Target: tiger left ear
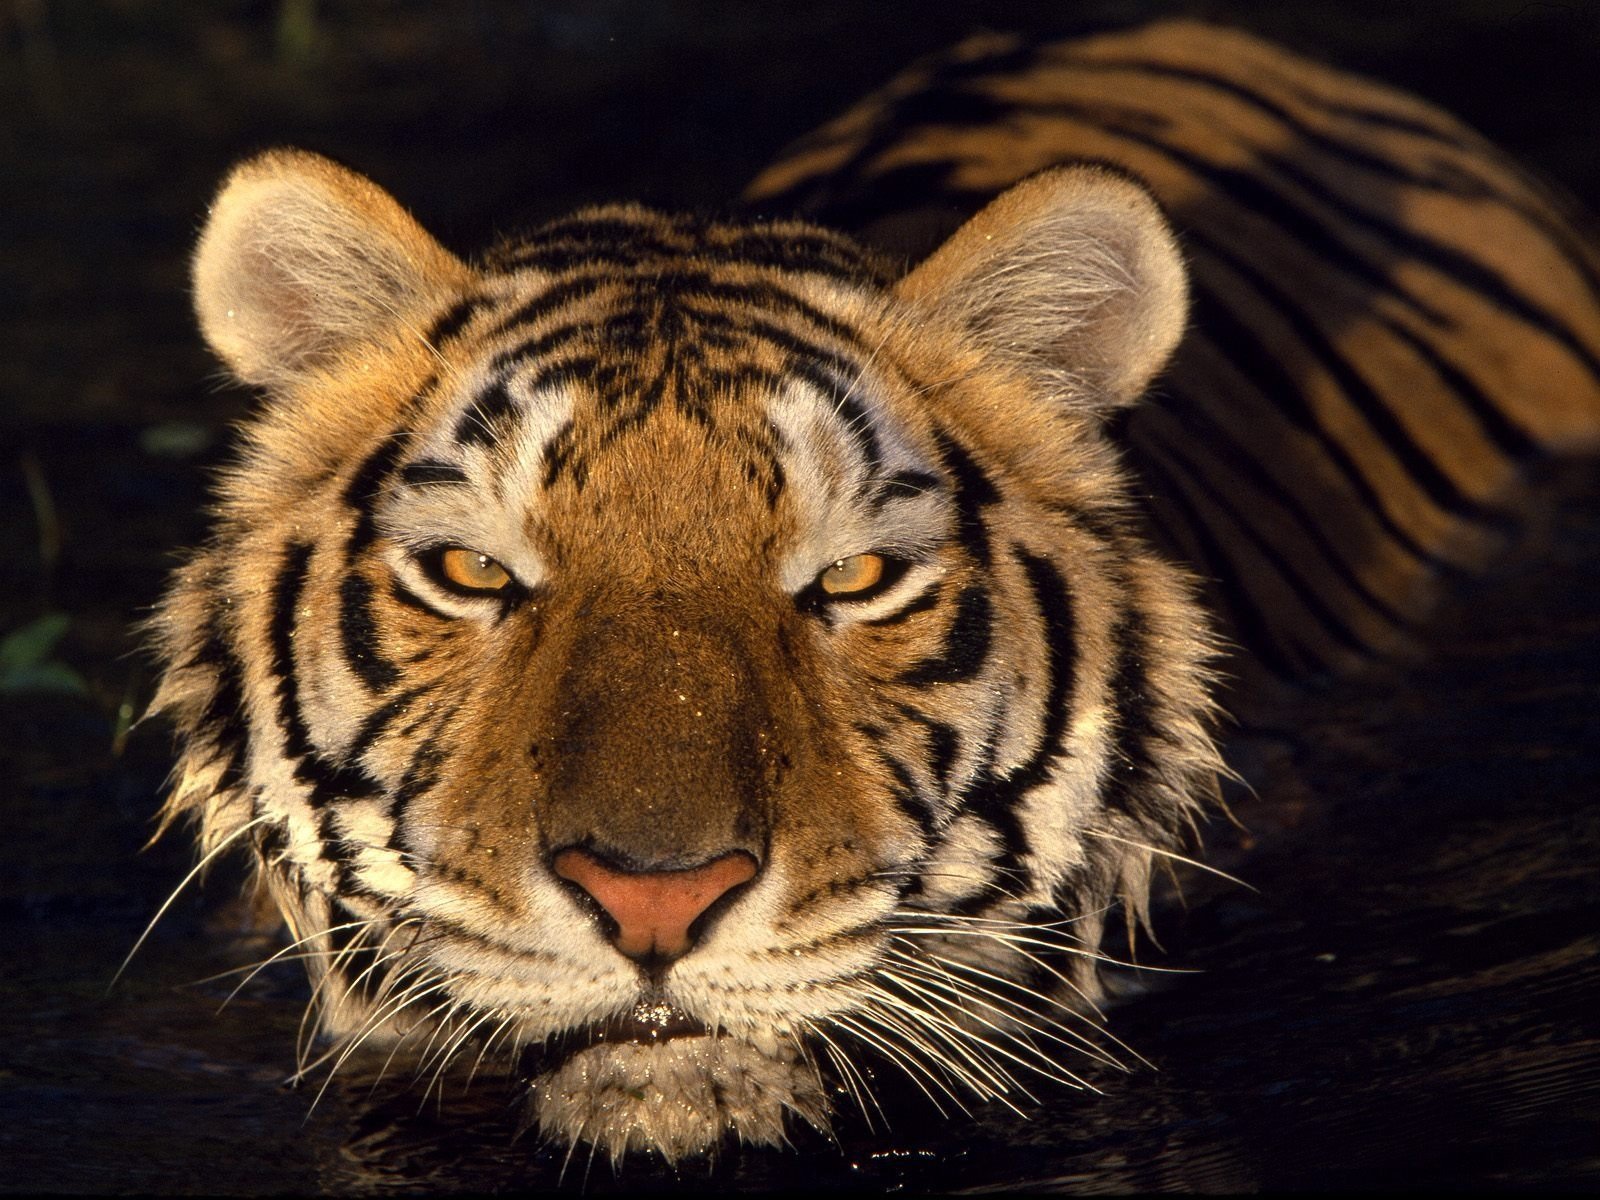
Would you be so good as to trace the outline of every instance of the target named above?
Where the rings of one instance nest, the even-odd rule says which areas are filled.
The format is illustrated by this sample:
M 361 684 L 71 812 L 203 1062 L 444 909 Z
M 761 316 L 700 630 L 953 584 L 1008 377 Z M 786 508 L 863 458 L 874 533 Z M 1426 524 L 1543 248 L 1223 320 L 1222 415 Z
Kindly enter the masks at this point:
M 915 305 L 964 325 L 990 350 L 1068 390 L 1073 402 L 1103 410 L 1133 403 L 1167 361 L 1182 335 L 1187 315 L 1187 278 L 1172 230 L 1154 200 L 1143 187 L 1123 175 L 1098 166 L 1077 166 L 1043 171 L 1008 190 L 973 217 L 899 283 L 897 292 Z
M 204 337 L 241 380 L 279 391 L 293 386 L 357 346 L 381 341 L 468 284 L 470 270 L 435 241 L 396 201 L 374 183 L 321 156 L 297 150 L 275 150 L 251 158 L 234 169 L 214 201 L 193 262 L 194 303 Z

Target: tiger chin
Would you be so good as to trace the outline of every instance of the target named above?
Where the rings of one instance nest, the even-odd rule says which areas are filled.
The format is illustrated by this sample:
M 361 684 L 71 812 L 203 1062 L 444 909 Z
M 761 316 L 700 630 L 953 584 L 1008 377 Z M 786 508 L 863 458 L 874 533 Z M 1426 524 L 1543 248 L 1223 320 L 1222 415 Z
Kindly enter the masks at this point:
M 179 729 L 182 755 L 164 821 L 193 820 L 204 853 L 245 846 L 310 973 L 333 1065 L 360 1046 L 397 1049 L 431 1068 L 487 1057 L 521 1072 L 533 1121 L 553 1140 L 680 1159 L 734 1140 L 781 1145 L 796 1121 L 826 1129 L 837 1094 L 871 1105 L 872 1071 L 898 1067 L 934 1096 L 1002 1098 L 1035 1074 L 1073 1084 L 1075 1060 L 1097 1055 L 1090 1020 L 1103 915 L 1119 899 L 1140 919 L 1153 861 L 1184 841 L 1221 768 L 1210 731 L 1212 638 L 1187 577 L 1150 548 L 1132 514 L 1106 420 L 1142 395 L 1186 324 L 1186 275 L 1168 223 L 1140 184 L 1098 165 L 1044 171 L 1001 195 L 920 265 L 897 272 L 846 238 L 800 222 L 715 222 L 620 206 L 584 210 L 466 263 L 446 250 L 376 185 L 311 153 L 280 149 L 240 164 L 212 204 L 192 271 L 201 330 L 236 377 L 265 396 L 221 482 L 213 536 L 179 571 L 152 625 L 165 670 L 155 704 Z

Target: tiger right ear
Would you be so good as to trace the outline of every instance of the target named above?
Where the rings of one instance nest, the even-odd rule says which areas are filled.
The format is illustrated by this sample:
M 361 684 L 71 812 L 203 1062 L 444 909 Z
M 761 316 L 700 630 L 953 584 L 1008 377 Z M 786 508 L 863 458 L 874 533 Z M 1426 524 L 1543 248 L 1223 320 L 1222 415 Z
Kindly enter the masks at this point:
M 469 269 L 445 250 L 383 190 L 370 181 L 316 154 L 278 149 L 245 161 L 231 173 L 214 201 L 193 262 L 195 305 L 203 335 L 241 380 L 275 389 L 289 386 L 353 348 L 391 335 L 403 322 L 420 319 L 468 283 Z
M 1165 363 L 1181 338 L 1187 315 L 1186 273 L 1171 229 L 1150 193 L 1127 176 L 1099 166 L 1086 165 L 1046 170 L 1021 182 L 991 202 L 898 284 L 901 297 L 968 327 L 989 350 L 1046 379 L 1075 402 L 1100 411 L 1134 402 Z

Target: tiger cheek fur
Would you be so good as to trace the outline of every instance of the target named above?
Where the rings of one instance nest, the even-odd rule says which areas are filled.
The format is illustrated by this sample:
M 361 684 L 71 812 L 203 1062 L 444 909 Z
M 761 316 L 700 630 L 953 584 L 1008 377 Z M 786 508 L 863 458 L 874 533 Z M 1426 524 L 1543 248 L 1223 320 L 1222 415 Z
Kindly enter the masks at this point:
M 1186 314 L 1182 267 L 1161 215 L 1139 187 L 1100 167 L 1046 173 L 1010 192 L 899 281 L 844 239 L 809 226 L 709 224 L 623 207 L 578 214 L 469 267 L 452 258 L 374 186 L 315 156 L 278 151 L 242 165 L 219 195 L 195 265 L 201 327 L 236 373 L 269 395 L 222 490 L 216 539 L 181 572 L 154 625 L 167 666 L 157 705 L 177 721 L 185 749 L 166 818 L 194 817 L 207 851 L 241 838 L 310 962 L 324 1032 L 343 1043 L 509 1052 L 528 1082 L 530 1115 L 552 1138 L 681 1157 L 727 1137 L 779 1144 L 790 1116 L 823 1127 L 831 1104 L 822 1065 L 850 1092 L 864 1086 L 856 1055 L 872 1052 L 938 1088 L 1001 1096 L 1018 1066 L 1068 1082 L 1073 997 L 1091 997 L 1102 910 L 1119 894 L 1140 914 L 1152 856 L 1179 843 L 1220 766 L 1209 733 L 1211 640 L 1187 582 L 1135 533 L 1103 420 L 1138 397 L 1175 345 Z

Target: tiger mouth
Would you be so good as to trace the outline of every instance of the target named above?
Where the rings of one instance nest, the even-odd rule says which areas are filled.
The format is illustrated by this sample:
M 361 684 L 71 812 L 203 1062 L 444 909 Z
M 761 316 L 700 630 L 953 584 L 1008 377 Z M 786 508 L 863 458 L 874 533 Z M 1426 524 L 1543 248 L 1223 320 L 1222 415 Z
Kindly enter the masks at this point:
M 674 1039 L 711 1036 L 713 1029 L 684 1010 L 664 1000 L 646 997 L 626 1013 L 553 1035 L 542 1043 L 526 1047 L 519 1064 L 520 1072 L 530 1079 L 554 1073 L 580 1053 L 604 1044 L 658 1045 Z

